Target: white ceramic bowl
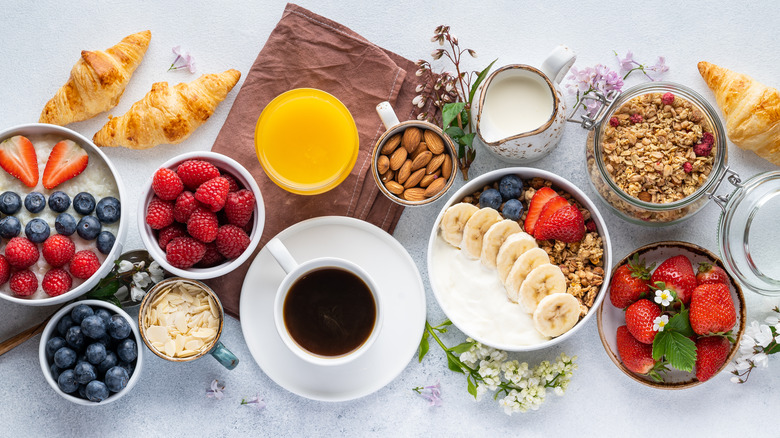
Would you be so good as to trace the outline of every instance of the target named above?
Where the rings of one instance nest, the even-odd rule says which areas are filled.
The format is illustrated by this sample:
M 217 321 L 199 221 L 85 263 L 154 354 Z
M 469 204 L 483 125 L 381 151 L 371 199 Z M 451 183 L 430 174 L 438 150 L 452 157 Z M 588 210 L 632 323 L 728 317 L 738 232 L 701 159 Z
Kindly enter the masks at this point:
M 429 239 L 427 261 L 429 279 L 434 295 L 443 311 L 455 325 L 468 336 L 483 344 L 499 349 L 509 351 L 532 351 L 547 348 L 570 338 L 592 318 L 607 292 L 606 293 L 612 262 L 612 254 L 610 240 L 605 223 L 594 203 L 577 187 L 566 179 L 552 173 L 534 168 L 516 167 L 514 168 L 504 168 L 489 172 L 471 180 L 450 197 L 435 220 Z M 590 212 L 592 218 L 603 241 L 603 257 L 604 281 L 590 310 L 585 317 L 576 324 L 572 329 L 560 336 L 532 345 L 522 345 L 508 344 L 501 341 L 477 335 L 469 331 L 468 321 L 458 320 L 459 315 L 447 308 L 446 301 L 442 299 L 442 292 L 438 286 L 433 267 L 434 246 L 438 238 L 440 222 L 445 211 L 452 205 L 459 202 L 465 197 L 488 185 L 500 180 L 503 176 L 511 174 L 518 175 L 524 180 L 536 177 L 551 181 L 554 188 L 560 189 L 568 193 Z M 478 315 L 489 319 L 492 315 Z
M 96 273 L 81 284 L 61 295 L 54 297 L 29 298 L 17 297 L 7 293 L 0 293 L 0 298 L 19 304 L 37 306 L 51 305 L 66 302 L 83 295 L 95 286 L 114 266 L 114 262 L 123 251 L 123 244 L 127 234 L 128 214 L 127 205 L 123 205 L 113 247 Z M 55 125 L 34 123 L 13 127 L 0 132 L 0 141 L 16 135 L 22 135 L 28 137 L 38 137 L 46 135 L 55 135 L 64 139 L 69 139 L 77 143 L 90 154 L 90 166 L 95 165 L 95 159 L 97 159 L 108 168 L 112 175 L 116 184 L 118 192 L 116 196 L 123 204 L 125 199 L 125 188 L 117 170 L 103 152 L 90 140 L 73 130 Z M 42 176 L 43 168 L 39 166 L 39 170 Z M 52 235 L 57 233 L 52 226 Z M 71 200 L 75 193 L 71 194 Z
M 151 257 L 160 264 L 163 268 L 174 276 L 200 280 L 213 278 L 225 275 L 244 263 L 251 255 L 259 243 L 264 226 L 265 216 L 263 199 L 259 188 L 254 178 L 243 166 L 234 160 L 224 155 L 206 151 L 197 151 L 180 155 L 162 164 L 159 168 L 168 168 L 175 171 L 179 164 L 190 159 L 201 159 L 211 163 L 235 177 L 239 184 L 251 191 L 257 200 L 252 220 L 253 225 L 248 248 L 237 258 L 228 260 L 221 264 L 210 268 L 195 268 L 181 269 L 170 265 L 167 261 L 165 252 L 159 246 L 155 233 L 146 222 L 146 209 L 155 194 L 151 188 L 153 175 L 148 180 L 141 189 L 142 195 L 138 204 L 137 219 L 138 228 L 143 242 Z
M 138 382 L 142 370 L 143 360 L 142 341 L 138 328 L 131 317 L 119 307 L 105 301 L 97 300 L 80 300 L 67 305 L 54 314 L 42 332 L 39 348 L 39 361 L 44 377 L 54 391 L 67 400 L 77 404 L 91 406 L 104 405 L 116 401 L 130 391 Z M 119 392 L 110 394 L 110 396 L 101 402 L 95 402 L 66 393 L 61 390 L 51 374 L 49 362 L 46 357 L 45 345 L 56 330 L 57 324 L 63 316 L 70 313 L 73 308 L 82 304 L 104 308 L 113 314 L 120 314 L 130 325 L 137 348 L 137 357 L 135 367 L 126 387 Z

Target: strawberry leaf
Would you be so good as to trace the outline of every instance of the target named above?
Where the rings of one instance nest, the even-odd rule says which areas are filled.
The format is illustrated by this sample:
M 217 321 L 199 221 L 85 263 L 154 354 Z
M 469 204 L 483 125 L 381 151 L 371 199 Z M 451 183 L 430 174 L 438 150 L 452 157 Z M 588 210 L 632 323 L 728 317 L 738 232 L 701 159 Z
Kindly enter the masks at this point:
M 653 358 L 658 361 L 663 357 L 668 361 L 670 365 L 679 370 L 691 372 L 696 360 L 696 348 L 694 342 L 682 334 L 678 332 L 664 330 L 656 335 L 653 344 Z
M 689 317 L 689 310 L 683 310 L 676 315 L 671 318 L 664 328 L 664 331 L 673 331 L 681 334 L 686 337 L 693 336 L 695 334 L 690 324 Z

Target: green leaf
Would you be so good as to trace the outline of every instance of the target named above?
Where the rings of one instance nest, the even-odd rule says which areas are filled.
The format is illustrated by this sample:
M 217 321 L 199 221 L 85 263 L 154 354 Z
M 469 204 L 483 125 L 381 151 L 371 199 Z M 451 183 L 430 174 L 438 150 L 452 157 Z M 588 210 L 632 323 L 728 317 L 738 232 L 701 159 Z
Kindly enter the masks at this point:
M 459 141 L 459 143 L 461 143 L 466 146 L 466 147 L 471 148 L 473 143 L 473 140 L 476 134 L 474 133 L 470 133 L 463 135 Z
M 419 347 L 418 362 L 422 362 L 423 359 L 428 352 L 430 347 L 428 339 L 428 335 L 427 331 L 423 333 L 423 334 Z
M 470 342 L 465 342 L 448 349 L 452 352 L 459 355 L 467 351 L 473 346 L 477 343 L 474 341 Z
M 448 368 L 453 371 L 459 373 L 464 374 L 464 372 L 459 363 L 454 360 L 450 355 L 447 356 L 448 360 Z
M 450 126 L 453 121 L 461 111 L 463 111 L 465 104 L 464 102 L 457 102 L 445 104 L 442 110 L 442 125 L 445 129 Z
M 465 132 L 460 128 L 456 126 L 450 126 L 443 131 L 450 136 L 453 140 L 458 141 L 459 138 L 465 135 Z
M 471 103 L 473 99 L 473 97 L 482 81 L 485 79 L 490 69 L 494 64 L 498 60 L 496 59 L 489 64 L 486 68 L 479 73 L 469 93 L 469 97 L 468 102 Z
M 118 290 L 122 285 L 121 281 L 115 280 L 101 287 L 95 288 L 86 294 L 87 298 L 106 300 L 115 295 Z
M 468 387 L 468 391 L 476 400 L 477 396 L 477 387 L 472 380 L 471 376 L 470 375 L 467 379 Z
M 695 334 L 690 324 L 689 317 L 689 310 L 682 310 L 681 312 L 671 318 L 667 324 L 664 328 L 664 331 L 673 331 L 681 334 L 686 337 L 694 336 Z
M 653 359 L 658 360 L 664 357 L 673 367 L 683 371 L 692 371 L 694 365 L 697 357 L 695 343 L 691 340 L 682 334 L 677 332 L 664 330 L 656 335 L 653 344 Z

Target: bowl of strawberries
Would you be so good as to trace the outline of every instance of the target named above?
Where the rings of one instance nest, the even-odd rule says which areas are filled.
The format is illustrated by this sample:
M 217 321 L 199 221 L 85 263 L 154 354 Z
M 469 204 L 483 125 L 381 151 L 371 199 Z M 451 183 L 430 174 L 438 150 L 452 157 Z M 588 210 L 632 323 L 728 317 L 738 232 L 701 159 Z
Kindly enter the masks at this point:
M 712 378 L 724 369 L 736 354 L 745 324 L 745 301 L 740 285 L 726 272 L 722 260 L 704 248 L 687 242 L 665 241 L 644 246 L 629 254 L 616 264 L 609 282 L 609 296 L 598 309 L 597 320 L 601 341 L 609 357 L 621 371 L 639 383 L 659 389 L 682 389 L 698 385 Z
M 250 173 L 236 161 L 221 154 L 200 151 L 188 153 L 176 157 L 163 164 L 152 176 L 143 189 L 145 194 L 141 199 L 137 218 L 141 237 L 150 255 L 167 271 L 177 276 L 194 279 L 209 279 L 227 274 L 247 260 L 258 245 L 263 229 L 265 217 L 263 200 L 258 185 Z

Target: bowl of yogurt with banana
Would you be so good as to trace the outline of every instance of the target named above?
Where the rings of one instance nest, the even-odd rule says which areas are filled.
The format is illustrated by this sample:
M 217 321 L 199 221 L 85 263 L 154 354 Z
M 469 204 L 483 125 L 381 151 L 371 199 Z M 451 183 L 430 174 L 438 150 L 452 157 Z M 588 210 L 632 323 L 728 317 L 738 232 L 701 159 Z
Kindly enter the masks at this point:
M 483 344 L 506 351 L 530 351 L 549 347 L 568 338 L 588 321 L 605 296 L 612 263 L 610 240 L 604 221 L 593 202 L 577 187 L 562 177 L 539 169 L 518 167 L 495 170 L 473 179 L 452 195 L 436 218 L 429 240 L 427 258 L 429 280 L 436 299 L 447 317 L 469 337 Z

